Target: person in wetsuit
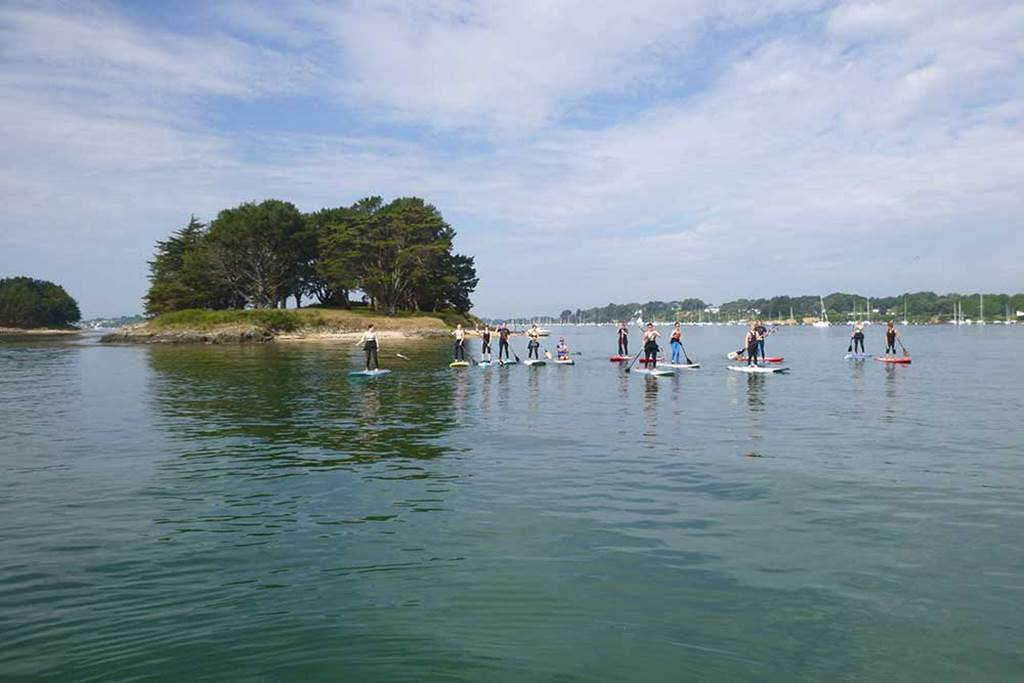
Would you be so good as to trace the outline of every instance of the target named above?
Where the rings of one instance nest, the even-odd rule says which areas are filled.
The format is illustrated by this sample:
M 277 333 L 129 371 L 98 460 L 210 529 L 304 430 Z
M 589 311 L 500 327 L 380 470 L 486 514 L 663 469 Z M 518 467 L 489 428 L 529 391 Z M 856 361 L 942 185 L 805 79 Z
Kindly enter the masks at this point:
M 887 324 L 887 328 L 885 333 L 886 337 L 886 344 L 885 355 L 888 356 L 890 352 L 895 356 L 896 354 L 896 347 L 897 339 L 902 337 L 896 329 L 894 321 L 889 321 Z
M 623 321 L 618 330 L 618 355 L 623 356 L 629 355 L 628 346 L 628 339 L 629 333 L 626 325 Z
M 753 323 L 749 325 L 745 338 L 745 342 L 747 361 L 747 366 L 755 365 L 756 363 L 758 352 L 758 334 L 756 330 L 756 324 Z
M 528 347 L 528 358 L 540 360 L 539 349 L 540 345 L 539 340 L 540 335 L 536 324 L 533 324 L 527 333 L 529 338 Z
M 374 371 L 379 369 L 379 362 L 378 357 L 379 345 L 376 334 L 374 325 L 370 323 L 361 340 L 361 344 L 365 354 L 365 371 L 371 371 L 371 359 Z
M 502 362 L 503 354 L 505 360 L 509 360 L 510 356 L 509 341 L 511 334 L 506 322 L 502 322 L 498 330 L 499 346 L 499 363 Z
M 484 328 L 481 334 L 482 343 L 481 354 L 481 358 L 488 361 L 491 361 L 491 331 L 488 325 L 485 324 Z
M 678 321 L 674 323 L 674 328 L 670 336 L 671 358 L 671 362 L 674 364 L 679 364 L 682 347 L 681 340 L 681 326 Z
M 452 333 L 455 340 L 454 343 L 454 359 L 460 361 L 465 361 L 465 350 L 464 346 L 465 336 L 465 331 L 460 323 Z
M 865 353 L 864 340 L 865 337 L 864 330 L 865 325 L 863 321 L 857 321 L 854 325 L 853 333 L 851 333 L 853 353 Z
M 766 357 L 765 352 L 765 339 L 768 331 L 761 320 L 756 320 L 755 323 L 754 330 L 757 335 L 757 351 L 760 355 L 762 362 L 764 362 Z
M 653 323 L 648 322 L 642 339 L 646 365 L 648 369 L 652 369 L 656 368 L 657 356 L 659 349 L 657 342 L 660 333 L 654 328 Z

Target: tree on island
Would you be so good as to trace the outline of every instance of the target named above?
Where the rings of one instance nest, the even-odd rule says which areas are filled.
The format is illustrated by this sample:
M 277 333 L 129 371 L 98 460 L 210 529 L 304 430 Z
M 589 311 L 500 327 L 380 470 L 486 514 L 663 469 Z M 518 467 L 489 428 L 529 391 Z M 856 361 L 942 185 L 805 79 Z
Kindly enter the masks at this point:
M 51 327 L 56 328 L 66 327 L 80 320 L 81 316 L 77 302 L 60 286 L 51 282 L 24 277 L 0 279 L 0 326 L 27 328 Z
M 469 297 L 478 282 L 472 257 L 452 253 L 455 231 L 444 221 L 438 209 L 418 198 L 402 198 L 385 205 L 380 197 L 367 197 L 348 207 L 329 208 L 303 215 L 290 203 L 271 199 L 258 204 L 249 203 L 221 211 L 208 228 L 193 217 L 188 225 L 157 245 L 157 252 L 150 264 L 150 288 L 145 298 L 148 315 L 189 308 L 266 308 L 283 305 L 290 296 L 301 306 L 303 296 L 313 297 L 323 305 L 348 307 L 350 293 L 357 290 L 366 293 L 372 307 L 392 315 L 400 311 L 468 311 L 472 305 Z

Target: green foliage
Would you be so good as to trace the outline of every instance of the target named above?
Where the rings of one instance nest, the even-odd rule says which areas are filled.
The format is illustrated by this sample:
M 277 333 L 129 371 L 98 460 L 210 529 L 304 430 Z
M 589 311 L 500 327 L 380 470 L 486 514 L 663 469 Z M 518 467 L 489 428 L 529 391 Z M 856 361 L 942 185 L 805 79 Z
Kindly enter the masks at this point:
M 185 309 L 161 314 L 150 321 L 150 325 L 157 328 L 170 328 L 179 327 L 202 330 L 211 329 L 216 326 L 232 324 L 247 324 L 273 331 L 292 331 L 310 322 L 304 319 L 295 311 L 276 309 L 223 310 Z
M 221 212 L 208 228 L 193 217 L 187 226 L 157 244 L 157 252 L 150 264 L 150 288 L 145 298 L 147 314 L 154 315 L 185 309 L 270 308 L 282 305 L 291 296 L 301 305 L 302 296 L 311 296 L 324 305 L 348 308 L 350 292 L 364 291 L 372 308 L 394 315 L 401 311 L 440 311 L 450 309 L 465 313 L 471 308 L 470 294 L 478 282 L 472 257 L 452 253 L 453 231 L 435 207 L 417 198 L 402 198 L 385 205 L 380 197 L 368 197 L 348 207 L 328 208 L 304 216 L 292 204 L 276 200 L 244 204 Z
M 606 306 L 574 311 L 564 310 L 559 317 L 560 320 L 571 323 L 588 323 L 593 322 L 604 323 L 628 321 L 636 318 L 636 312 L 642 310 L 644 319 L 671 320 L 698 320 L 700 311 L 707 305 L 700 299 L 689 298 L 681 300 L 666 302 L 661 301 L 635 302 L 623 304 L 610 304 Z
M 24 277 L 0 279 L 0 326 L 28 328 L 49 327 L 55 328 L 64 327 L 80 320 L 81 316 L 77 303 L 62 287 L 51 282 Z

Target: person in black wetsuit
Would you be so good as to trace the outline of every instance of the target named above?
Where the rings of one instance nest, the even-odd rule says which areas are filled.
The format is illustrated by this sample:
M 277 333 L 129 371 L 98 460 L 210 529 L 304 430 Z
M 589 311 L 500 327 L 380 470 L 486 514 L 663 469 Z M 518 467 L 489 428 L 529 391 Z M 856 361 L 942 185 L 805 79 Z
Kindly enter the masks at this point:
M 853 353 L 865 353 L 864 340 L 865 336 L 864 331 L 865 326 L 863 321 L 857 321 L 854 326 L 853 332 L 851 336 L 852 342 Z
M 379 369 L 378 351 L 379 347 L 374 325 L 370 323 L 361 340 L 362 347 L 365 353 L 365 369 L 367 372 Z M 373 366 L 371 369 L 371 362 Z
M 629 356 L 628 347 L 628 336 L 629 334 L 628 329 L 625 323 L 621 323 L 618 332 L 618 355 L 623 356 Z
M 648 322 L 643 337 L 643 349 L 645 357 L 645 363 L 648 369 L 652 369 L 656 368 L 657 356 L 659 350 L 657 339 L 660 333 L 656 331 L 652 323 Z
M 536 324 L 533 324 L 527 332 L 529 338 L 528 347 L 528 358 L 538 360 L 540 359 L 539 350 L 540 344 L 539 340 L 540 334 L 539 330 Z
M 509 341 L 511 333 L 505 322 L 502 322 L 498 330 L 499 346 L 499 363 L 502 362 L 503 356 L 504 353 L 504 360 L 509 360 L 510 356 Z
M 888 356 L 890 352 L 895 356 L 896 354 L 896 347 L 897 339 L 902 337 L 896 329 L 894 321 L 890 321 L 887 323 L 886 336 L 886 344 L 885 355 Z
M 489 325 L 485 325 L 481 334 L 482 343 L 481 356 L 482 360 L 491 361 L 491 332 Z
M 758 344 L 759 336 L 756 330 L 756 326 L 753 322 L 748 328 L 745 338 L 745 342 L 747 361 L 747 366 L 755 365 L 758 354 Z

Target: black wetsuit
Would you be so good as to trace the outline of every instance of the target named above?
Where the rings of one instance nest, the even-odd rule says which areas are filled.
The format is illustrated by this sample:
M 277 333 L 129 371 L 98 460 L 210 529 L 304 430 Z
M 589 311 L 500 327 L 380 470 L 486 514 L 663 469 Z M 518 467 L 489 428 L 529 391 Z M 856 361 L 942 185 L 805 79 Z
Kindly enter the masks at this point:
M 897 334 L 895 329 L 886 331 L 886 347 L 885 354 L 891 353 L 896 354 L 896 344 Z
M 651 369 L 656 368 L 657 356 L 659 349 L 656 338 L 648 338 L 645 333 L 644 340 L 644 348 L 645 360 L 648 368 Z
M 464 339 L 460 339 L 456 338 L 454 345 L 454 356 L 455 360 L 465 360 Z
M 629 355 L 628 346 L 628 331 L 624 328 L 620 328 L 618 332 L 618 355 Z
M 363 347 L 366 357 L 366 363 L 365 368 L 367 371 L 371 370 L 371 360 L 373 365 L 373 369 L 379 369 L 378 352 L 378 344 L 376 339 L 373 339 L 364 341 Z
M 509 344 L 510 330 L 505 326 L 498 329 L 499 341 L 499 361 L 502 360 L 504 353 L 504 359 L 509 359 L 510 355 Z
M 748 336 L 746 340 L 746 344 L 747 366 L 756 364 L 758 352 L 758 336 L 755 331 L 754 333 L 748 333 Z
M 489 330 L 485 330 L 482 334 L 482 348 L 481 353 L 490 355 L 491 351 L 491 346 L 490 342 L 491 338 L 491 333 Z
M 528 358 L 533 359 L 535 358 L 539 360 L 539 349 L 540 345 L 539 341 L 535 338 L 531 337 L 530 341 L 528 343 Z
M 853 352 L 856 353 L 858 352 L 863 353 L 865 352 L 864 341 L 864 335 L 862 331 L 855 329 L 853 336 Z

